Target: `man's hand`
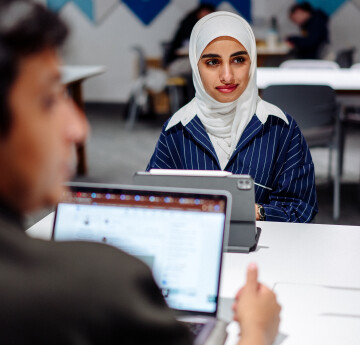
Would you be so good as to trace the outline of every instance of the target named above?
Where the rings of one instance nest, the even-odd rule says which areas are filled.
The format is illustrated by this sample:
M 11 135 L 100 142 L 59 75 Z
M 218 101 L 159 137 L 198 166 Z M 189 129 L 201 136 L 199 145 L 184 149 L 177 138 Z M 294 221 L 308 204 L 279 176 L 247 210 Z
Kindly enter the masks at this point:
M 258 270 L 256 264 L 250 264 L 248 267 L 246 285 L 240 289 L 236 296 L 236 300 L 233 306 L 234 315 L 234 319 L 240 323 L 241 333 L 241 339 L 239 344 L 244 345 L 256 344 L 257 345 L 270 345 L 274 340 L 278 332 L 280 318 L 279 316 L 281 308 L 279 304 L 277 303 L 275 294 L 268 288 L 258 282 Z

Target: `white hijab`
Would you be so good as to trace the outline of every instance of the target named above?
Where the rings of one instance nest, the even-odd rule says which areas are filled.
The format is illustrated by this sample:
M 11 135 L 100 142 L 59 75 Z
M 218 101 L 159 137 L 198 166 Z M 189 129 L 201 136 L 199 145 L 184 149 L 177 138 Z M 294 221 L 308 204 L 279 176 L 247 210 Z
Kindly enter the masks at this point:
M 268 115 L 274 115 L 289 123 L 284 113 L 277 107 L 260 99 L 256 83 L 257 61 L 256 44 L 254 35 L 252 30 L 248 23 L 240 16 L 229 12 L 221 11 L 210 14 L 199 20 L 192 30 L 189 47 L 189 56 L 193 74 L 193 80 L 196 92 L 194 99 L 175 113 L 169 122 L 166 130 L 181 122 L 184 126 L 188 123 L 197 115 L 200 119 L 209 134 L 212 141 L 214 137 L 222 139 L 229 138 L 230 151 L 233 152 L 245 128 L 248 124 L 255 113 L 263 124 L 266 122 Z M 204 89 L 198 68 L 198 62 L 203 51 L 210 42 L 220 36 L 228 36 L 233 38 L 240 42 L 248 52 L 251 63 L 249 74 L 249 81 L 247 87 L 239 98 L 233 102 L 223 103 L 217 101 L 210 96 Z

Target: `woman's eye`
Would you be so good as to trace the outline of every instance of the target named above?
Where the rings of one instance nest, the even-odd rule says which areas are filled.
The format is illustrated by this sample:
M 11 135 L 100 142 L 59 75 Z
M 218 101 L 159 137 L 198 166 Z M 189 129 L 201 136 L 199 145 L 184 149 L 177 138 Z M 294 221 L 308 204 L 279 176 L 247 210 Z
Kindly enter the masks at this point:
M 243 63 L 247 60 L 243 57 L 241 56 L 237 57 L 235 57 L 233 61 L 235 63 Z
M 217 59 L 209 59 L 211 60 L 207 60 L 206 63 L 207 65 L 211 66 L 215 66 L 219 64 L 221 62 Z

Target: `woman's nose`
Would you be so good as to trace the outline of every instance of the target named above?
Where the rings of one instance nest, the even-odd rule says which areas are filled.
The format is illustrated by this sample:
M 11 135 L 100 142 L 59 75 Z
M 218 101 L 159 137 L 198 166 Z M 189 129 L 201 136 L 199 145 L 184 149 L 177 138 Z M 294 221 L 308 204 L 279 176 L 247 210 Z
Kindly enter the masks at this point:
M 223 64 L 223 65 L 220 72 L 220 81 L 225 84 L 229 84 L 234 83 L 234 74 L 230 64 Z

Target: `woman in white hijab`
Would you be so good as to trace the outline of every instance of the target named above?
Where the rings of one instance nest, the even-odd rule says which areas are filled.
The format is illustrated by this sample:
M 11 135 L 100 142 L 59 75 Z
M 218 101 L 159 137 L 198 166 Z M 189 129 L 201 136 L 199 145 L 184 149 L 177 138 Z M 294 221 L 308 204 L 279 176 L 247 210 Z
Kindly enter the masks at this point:
M 256 213 L 258 220 L 302 222 L 310 222 L 317 212 L 317 206 L 313 165 L 310 153 L 302 135 L 295 121 L 276 106 L 261 100 L 256 83 L 256 45 L 254 35 L 248 23 L 238 15 L 228 12 L 215 12 L 201 19 L 194 27 L 190 38 L 189 55 L 193 73 L 193 80 L 196 92 L 195 98 L 173 115 L 165 125 L 147 169 L 183 169 L 206 170 L 224 170 L 237 174 L 250 174 L 255 181 Z

